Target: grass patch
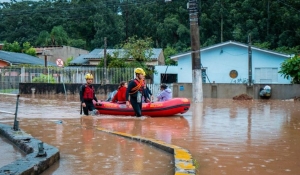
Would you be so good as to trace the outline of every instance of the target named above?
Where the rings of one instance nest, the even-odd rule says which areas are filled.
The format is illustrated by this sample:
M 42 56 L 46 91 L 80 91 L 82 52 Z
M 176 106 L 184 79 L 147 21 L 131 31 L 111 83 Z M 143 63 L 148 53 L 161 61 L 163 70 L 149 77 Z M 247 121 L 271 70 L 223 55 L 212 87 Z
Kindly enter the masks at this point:
M 18 91 L 18 89 L 0 89 L 0 93 L 10 93 Z

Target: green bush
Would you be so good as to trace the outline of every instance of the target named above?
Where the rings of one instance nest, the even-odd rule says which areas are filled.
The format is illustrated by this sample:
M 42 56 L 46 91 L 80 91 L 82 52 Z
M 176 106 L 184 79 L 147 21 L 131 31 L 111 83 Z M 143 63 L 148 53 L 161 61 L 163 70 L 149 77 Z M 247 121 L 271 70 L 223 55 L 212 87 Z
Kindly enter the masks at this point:
M 39 74 L 41 75 L 38 77 L 34 77 L 32 81 L 34 83 L 48 83 L 48 79 L 49 79 L 49 83 L 55 83 L 56 81 L 52 75 Z

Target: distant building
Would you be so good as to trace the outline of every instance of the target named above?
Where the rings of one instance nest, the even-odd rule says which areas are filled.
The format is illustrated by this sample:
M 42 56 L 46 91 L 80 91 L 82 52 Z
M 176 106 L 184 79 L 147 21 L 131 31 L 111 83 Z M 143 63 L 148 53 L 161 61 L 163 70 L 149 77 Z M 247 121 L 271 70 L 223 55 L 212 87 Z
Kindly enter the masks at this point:
M 45 64 L 44 60 L 41 60 L 40 58 L 29 55 L 22 53 L 11 52 L 5 51 L 0 50 L 0 67 L 4 67 L 9 66 L 22 64 L 39 65 L 45 65 Z M 56 66 L 56 64 L 55 63 L 47 62 L 47 65 L 52 66 Z
M 81 55 L 77 57 L 70 62 L 70 66 L 95 66 L 99 64 L 100 60 L 104 58 L 104 49 L 94 49 L 94 50 L 87 54 Z M 163 54 L 163 50 L 160 48 L 154 48 L 153 50 L 152 48 L 152 53 L 150 56 L 150 60 L 145 63 L 148 65 L 154 65 L 152 66 L 159 65 L 164 65 L 165 63 L 164 55 Z M 112 56 L 116 54 L 118 54 L 118 58 L 124 58 L 125 56 L 125 50 L 123 49 L 108 49 L 107 48 L 106 53 Z M 130 61 L 134 59 L 135 58 L 131 58 L 126 61 Z M 146 54 L 150 54 L 148 51 Z
M 64 60 L 62 61 L 66 62 L 68 58 L 73 57 L 73 59 L 83 54 L 88 54 L 89 52 L 89 51 L 82 49 L 77 48 L 69 46 L 48 46 L 46 47 L 36 47 L 35 49 L 38 57 L 44 60 L 45 58 L 45 56 L 47 56 L 47 60 L 51 62 L 55 63 L 58 58 Z
M 201 59 L 203 76 L 203 83 L 248 83 L 248 45 L 242 43 L 231 41 L 229 41 L 207 47 L 201 48 Z M 291 57 L 290 55 L 280 53 L 251 46 L 252 50 L 252 82 L 255 84 L 289 84 L 290 80 L 286 79 L 278 73 L 283 62 Z M 168 81 L 168 83 L 192 83 L 192 63 L 191 52 L 187 52 L 175 55 L 170 58 L 178 62 L 178 66 L 166 67 L 168 66 L 156 66 L 156 70 L 157 74 L 154 75 L 154 83 L 160 83 L 164 81 Z M 165 79 L 167 76 L 168 80 Z

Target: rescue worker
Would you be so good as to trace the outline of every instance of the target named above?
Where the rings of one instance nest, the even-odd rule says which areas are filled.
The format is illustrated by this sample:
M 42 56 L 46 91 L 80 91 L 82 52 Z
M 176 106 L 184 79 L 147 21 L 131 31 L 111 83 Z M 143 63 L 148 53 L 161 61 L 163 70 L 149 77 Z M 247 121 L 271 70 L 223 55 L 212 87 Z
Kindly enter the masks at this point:
M 89 111 L 95 114 L 96 110 L 94 104 L 93 105 L 93 100 L 95 100 L 97 105 L 101 105 L 100 104 L 97 99 L 95 95 L 95 90 L 92 84 L 93 80 L 93 75 L 89 73 L 85 75 L 86 83 L 80 87 L 80 96 L 81 106 L 83 107 L 83 111 L 85 115 L 89 115 Z
M 144 88 L 144 78 L 146 74 L 142 68 L 136 68 L 135 71 L 136 77 L 135 79 L 130 81 L 126 92 L 126 105 L 128 106 L 131 104 L 135 112 L 136 117 L 141 117 L 142 115 L 142 99 Z M 129 102 L 129 98 L 130 96 L 130 100 Z

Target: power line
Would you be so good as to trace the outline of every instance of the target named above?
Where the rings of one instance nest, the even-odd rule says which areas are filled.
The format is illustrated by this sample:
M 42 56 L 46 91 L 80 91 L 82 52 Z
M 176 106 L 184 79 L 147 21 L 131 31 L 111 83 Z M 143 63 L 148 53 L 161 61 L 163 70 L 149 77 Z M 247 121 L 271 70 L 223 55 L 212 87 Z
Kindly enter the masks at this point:
M 277 0 L 278 2 L 283 4 L 284 5 L 293 9 L 296 11 L 300 12 L 300 10 L 299 10 L 295 8 L 291 5 L 286 3 L 287 2 L 283 2 L 282 0 Z

